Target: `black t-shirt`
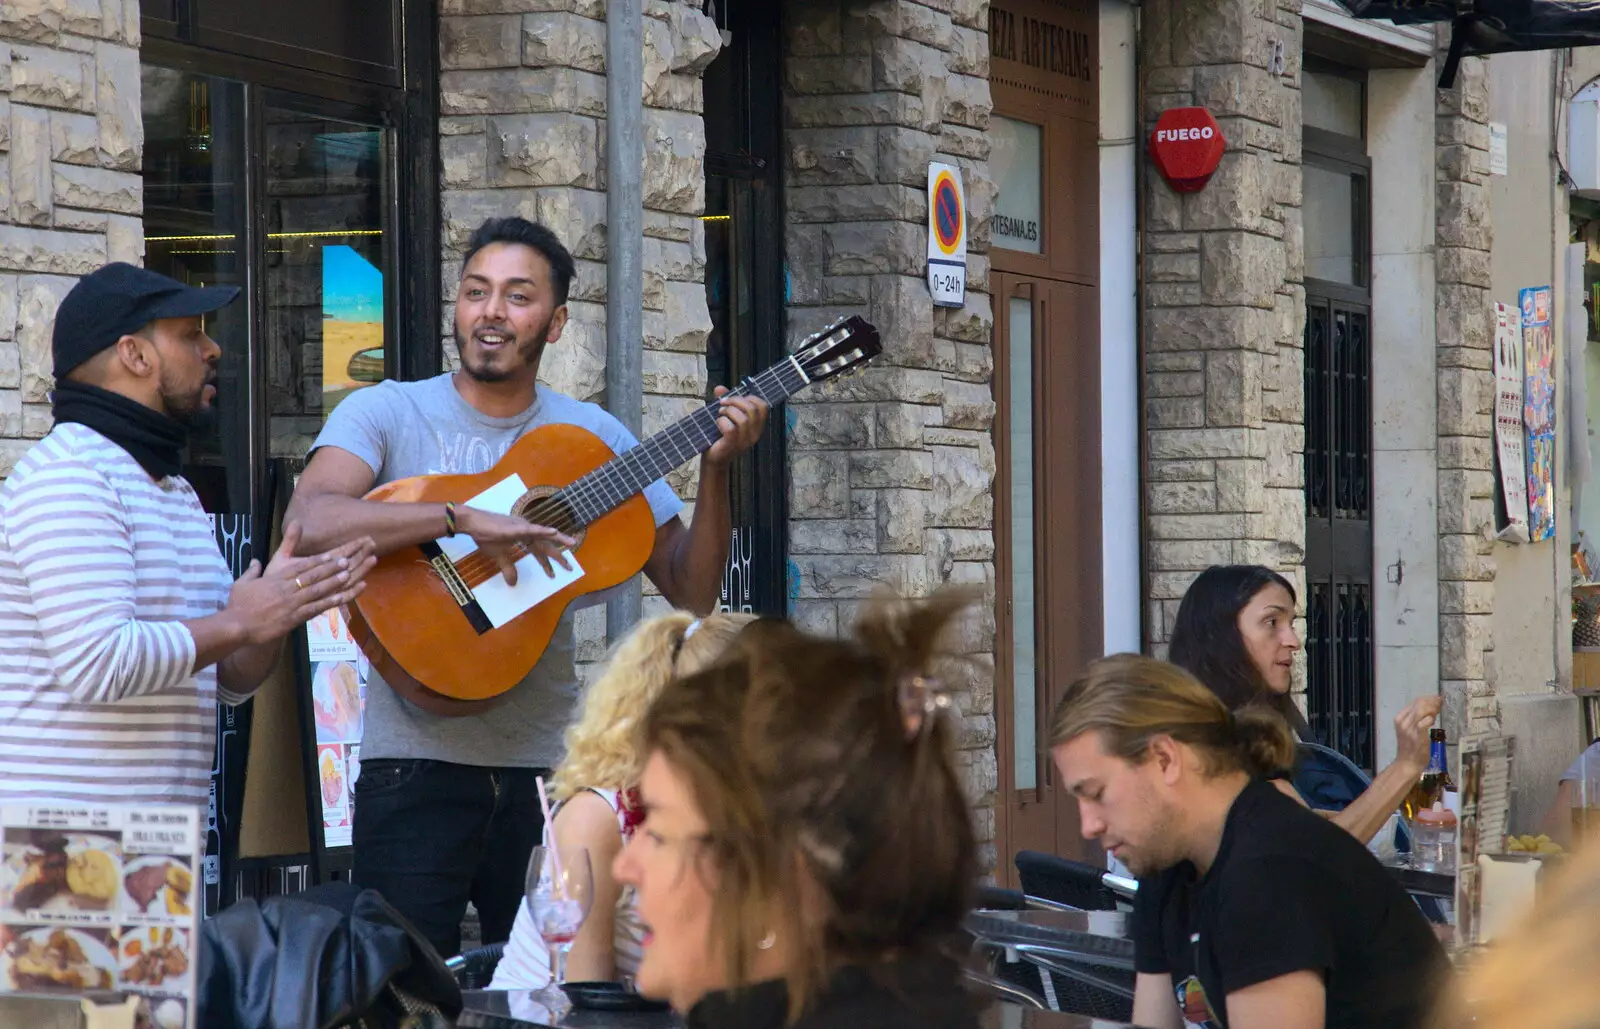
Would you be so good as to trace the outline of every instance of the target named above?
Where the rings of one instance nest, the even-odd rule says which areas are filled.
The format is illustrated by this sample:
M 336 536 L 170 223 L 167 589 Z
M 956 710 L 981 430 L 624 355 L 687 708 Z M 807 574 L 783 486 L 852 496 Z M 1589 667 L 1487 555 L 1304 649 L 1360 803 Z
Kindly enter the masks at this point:
M 1230 993 L 1300 970 L 1320 972 L 1326 987 L 1326 1029 L 1410 1029 L 1422 1023 L 1447 961 L 1441 944 L 1411 898 L 1369 852 L 1347 832 L 1294 802 L 1267 782 L 1249 784 L 1231 806 L 1215 862 L 1203 878 L 1188 860 L 1140 882 L 1132 923 L 1138 972 L 1170 975 L 1184 1017 L 1199 1026 L 1227 1027 L 1225 1001 Z

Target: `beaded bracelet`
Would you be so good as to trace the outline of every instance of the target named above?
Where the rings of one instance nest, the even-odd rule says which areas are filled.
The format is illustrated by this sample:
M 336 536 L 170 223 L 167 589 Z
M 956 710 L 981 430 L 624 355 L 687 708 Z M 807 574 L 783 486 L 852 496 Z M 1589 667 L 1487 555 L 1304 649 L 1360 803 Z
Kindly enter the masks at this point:
M 455 537 L 457 533 L 455 510 L 456 506 L 454 502 L 446 502 L 445 509 L 446 533 L 448 537 Z

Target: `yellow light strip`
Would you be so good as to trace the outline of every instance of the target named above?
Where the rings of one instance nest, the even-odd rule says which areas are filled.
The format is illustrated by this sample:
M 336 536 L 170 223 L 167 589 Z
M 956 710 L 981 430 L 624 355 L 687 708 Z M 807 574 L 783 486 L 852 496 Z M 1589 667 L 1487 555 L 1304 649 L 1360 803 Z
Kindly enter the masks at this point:
M 383 234 L 383 230 L 324 230 L 290 233 L 267 233 L 268 239 L 310 238 L 357 236 L 378 236 Z M 236 234 L 148 236 L 144 239 L 148 242 L 175 242 L 229 240 L 237 238 Z
M 731 215 L 723 214 L 725 215 L 704 215 L 700 217 L 702 221 L 731 221 Z

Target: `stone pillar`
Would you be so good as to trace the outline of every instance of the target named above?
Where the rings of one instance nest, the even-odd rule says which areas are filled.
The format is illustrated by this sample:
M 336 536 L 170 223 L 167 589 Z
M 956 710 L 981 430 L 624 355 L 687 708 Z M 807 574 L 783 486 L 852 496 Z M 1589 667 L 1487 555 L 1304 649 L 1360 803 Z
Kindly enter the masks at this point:
M 1216 175 L 1200 193 L 1175 194 L 1151 168 L 1145 193 L 1144 288 L 1149 596 L 1147 644 L 1162 655 L 1180 600 L 1195 575 L 1213 563 L 1256 563 L 1270 566 L 1303 584 L 1304 533 L 1302 344 L 1304 312 L 1299 71 L 1302 31 L 1298 0 L 1257 3 L 1244 0 L 1149 0 L 1142 22 L 1141 63 L 1145 92 L 1144 131 L 1168 108 L 1197 105 L 1209 108 L 1220 124 L 1228 146 Z
M 1489 136 L 1488 65 L 1485 59 L 1462 60 L 1453 90 L 1437 90 L 1436 318 L 1437 322 L 1439 598 L 1440 675 L 1446 703 L 1444 725 L 1451 741 L 1469 733 L 1498 733 L 1500 720 L 1494 689 L 1492 622 L 1495 586 L 1493 546 L 1494 447 L 1492 435 L 1495 390 L 1490 255 L 1493 236 L 1488 161 Z
M 561 341 L 545 351 L 540 379 L 575 398 L 604 403 L 606 267 L 605 138 L 605 12 L 603 0 L 583 0 L 562 4 L 507 4 L 500 0 L 443 0 L 440 20 L 444 366 L 455 368 L 454 306 L 464 244 L 486 217 L 516 214 L 545 223 L 559 235 L 579 265 L 569 301 L 570 321 Z M 704 292 L 704 192 L 701 75 L 721 47 L 720 33 L 696 3 L 647 0 L 644 15 L 644 194 L 646 235 L 643 276 L 644 433 L 651 434 L 705 402 L 705 346 L 711 323 Z M 603 655 L 604 608 L 592 608 L 578 614 L 579 660 L 592 661 Z M 692 503 L 699 463 L 693 462 L 668 477 L 678 494 Z M 664 602 L 646 598 L 647 616 Z M 528 7 L 561 9 L 505 14 Z
M 15 3 L 9 0 L 0 6 L 0 478 L 51 426 L 48 390 L 52 388 L 50 337 L 56 307 L 75 279 L 112 259 L 140 263 L 143 254 L 139 42 L 138 0 L 43 1 Z
M 995 189 L 987 173 L 989 111 L 987 5 L 983 0 L 958 0 L 926 6 L 906 0 L 791 0 L 786 11 L 787 253 L 793 288 L 789 319 L 791 344 L 844 314 L 863 313 L 881 331 L 886 351 L 857 377 L 815 385 L 795 398 L 789 415 L 791 584 L 796 622 L 821 634 L 847 631 L 857 605 L 881 584 L 907 595 L 923 595 L 945 580 L 983 584 L 987 598 L 966 622 L 960 648 L 975 658 L 958 685 L 965 724 L 961 755 L 988 867 L 993 867 L 993 798 L 997 787 L 993 711 L 993 485 L 991 312 L 986 251 Z M 968 295 L 963 309 L 934 309 L 925 281 L 927 165 L 934 159 L 961 166 L 969 219 Z

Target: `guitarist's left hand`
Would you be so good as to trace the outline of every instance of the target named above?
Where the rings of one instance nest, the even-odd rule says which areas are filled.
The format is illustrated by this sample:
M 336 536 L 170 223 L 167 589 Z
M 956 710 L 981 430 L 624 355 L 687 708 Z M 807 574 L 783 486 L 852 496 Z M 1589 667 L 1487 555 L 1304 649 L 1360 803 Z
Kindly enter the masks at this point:
M 703 461 L 719 466 L 726 466 L 733 458 L 754 446 L 762 434 L 769 411 L 769 405 L 758 397 L 745 396 L 729 397 L 727 387 L 717 386 L 713 394 L 723 402 L 717 422 L 722 437 L 704 454 Z

